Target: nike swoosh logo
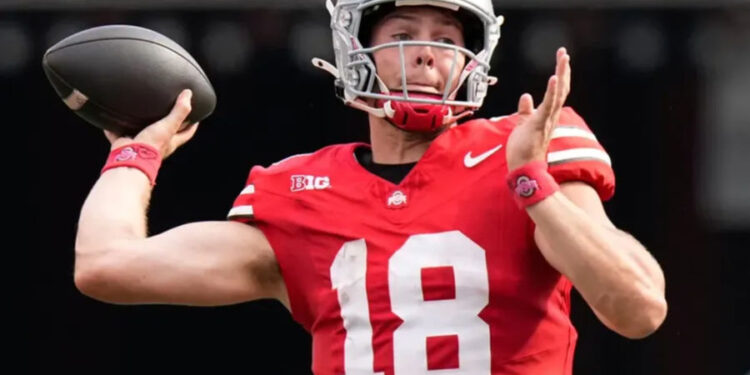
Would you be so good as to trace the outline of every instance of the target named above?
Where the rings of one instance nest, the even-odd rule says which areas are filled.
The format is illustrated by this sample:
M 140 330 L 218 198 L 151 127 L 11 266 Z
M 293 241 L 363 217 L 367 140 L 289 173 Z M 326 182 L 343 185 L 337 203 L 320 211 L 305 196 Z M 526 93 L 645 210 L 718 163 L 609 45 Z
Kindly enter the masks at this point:
M 479 164 L 488 158 L 501 149 L 504 146 L 501 144 L 496 147 L 485 152 L 473 158 L 470 151 L 465 156 L 464 163 L 467 168 L 472 168 Z

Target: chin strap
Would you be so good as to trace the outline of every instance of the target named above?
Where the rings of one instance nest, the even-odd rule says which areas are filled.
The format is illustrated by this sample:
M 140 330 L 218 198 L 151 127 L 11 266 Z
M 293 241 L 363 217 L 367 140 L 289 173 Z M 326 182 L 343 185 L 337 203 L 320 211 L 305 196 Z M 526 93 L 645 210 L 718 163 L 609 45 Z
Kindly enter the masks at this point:
M 473 111 L 465 110 L 455 115 L 451 106 L 436 104 L 423 104 L 391 100 L 376 100 L 378 108 L 372 106 L 360 99 L 351 100 L 343 99 L 346 105 L 366 112 L 376 117 L 386 119 L 395 126 L 406 131 L 421 132 L 433 132 L 447 125 L 451 125 L 464 118 L 473 115 Z M 313 58 L 312 62 L 314 66 L 325 71 L 339 79 L 340 75 L 338 69 L 330 63 L 319 58 Z M 377 81 L 380 91 L 386 95 L 391 95 L 390 90 L 380 78 L 376 76 Z M 465 80 L 469 73 L 465 71 L 461 80 Z
M 473 111 L 464 111 L 454 116 L 451 106 L 431 104 L 421 104 L 406 102 L 388 100 L 386 101 L 378 101 L 378 104 L 383 103 L 382 105 L 388 120 L 397 127 L 407 131 L 418 132 L 434 132 L 448 125 L 451 125 L 463 118 L 472 115 Z

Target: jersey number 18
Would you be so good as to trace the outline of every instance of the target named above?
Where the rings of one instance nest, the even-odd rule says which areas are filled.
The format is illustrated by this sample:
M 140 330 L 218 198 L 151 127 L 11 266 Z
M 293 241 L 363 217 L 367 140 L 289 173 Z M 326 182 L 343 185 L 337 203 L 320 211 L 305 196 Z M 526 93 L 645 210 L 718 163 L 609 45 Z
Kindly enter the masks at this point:
M 490 374 L 490 338 L 489 325 L 477 315 L 488 303 L 488 274 L 484 249 L 457 230 L 440 233 L 413 235 L 390 257 L 388 267 L 388 283 L 392 312 L 404 321 L 393 333 L 393 363 L 395 375 L 435 373 L 430 370 L 427 348 L 429 341 L 447 337 L 457 338 L 458 365 L 442 369 L 439 373 L 448 375 L 471 374 Z M 344 366 L 347 374 L 374 374 L 372 329 L 366 285 L 367 257 L 367 247 L 364 239 L 346 242 L 338 252 L 330 269 L 332 284 L 337 293 L 346 335 L 344 347 Z M 435 267 L 451 267 L 454 275 L 455 299 L 424 300 L 421 270 Z

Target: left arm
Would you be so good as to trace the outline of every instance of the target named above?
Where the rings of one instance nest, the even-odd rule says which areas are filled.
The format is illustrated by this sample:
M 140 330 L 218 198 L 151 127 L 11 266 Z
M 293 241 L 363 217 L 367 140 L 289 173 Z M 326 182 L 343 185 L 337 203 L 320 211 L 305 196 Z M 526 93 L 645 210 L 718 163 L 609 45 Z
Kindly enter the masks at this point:
M 642 338 L 654 332 L 664 321 L 667 309 L 664 293 L 664 276 L 658 264 L 636 239 L 615 227 L 606 215 L 600 198 L 594 188 L 582 182 L 568 182 L 561 185 L 561 190 L 525 208 L 536 225 L 535 241 L 546 260 L 562 274 L 568 277 L 598 317 L 607 327 L 628 338 Z M 557 53 L 557 65 L 555 74 L 549 80 L 543 101 L 535 110 L 532 97 L 528 94 L 521 95 L 518 108 L 519 123 L 509 136 L 506 149 L 506 156 L 509 171 L 513 171 L 531 162 L 546 161 L 552 132 L 559 120 L 560 112 L 570 90 L 570 57 L 562 47 Z
M 666 318 L 667 304 L 664 296 L 665 280 L 660 266 L 645 248 L 633 237 L 615 227 L 609 219 L 595 190 L 587 184 L 579 182 L 569 182 L 561 185 L 561 191 L 528 208 L 527 212 L 536 224 L 535 240 L 544 257 L 557 270 L 568 277 L 597 316 L 607 327 L 628 338 L 643 338 L 654 332 Z

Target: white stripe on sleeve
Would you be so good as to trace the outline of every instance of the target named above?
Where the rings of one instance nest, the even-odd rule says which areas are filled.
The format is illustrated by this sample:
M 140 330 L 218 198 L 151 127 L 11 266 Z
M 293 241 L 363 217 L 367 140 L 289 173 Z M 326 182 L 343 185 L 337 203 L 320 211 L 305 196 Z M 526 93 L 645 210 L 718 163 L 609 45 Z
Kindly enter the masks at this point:
M 611 167 L 611 160 L 608 154 L 601 150 L 593 148 L 577 148 L 575 149 L 570 149 L 548 153 L 548 165 L 557 164 L 574 161 L 583 160 L 597 160 L 603 162 Z
M 228 218 L 240 217 L 251 217 L 251 219 L 254 215 L 253 206 L 251 205 L 247 205 L 243 206 L 239 206 L 233 207 L 230 211 L 228 215 Z
M 254 194 L 255 192 L 255 188 L 253 184 L 249 184 L 251 185 L 247 185 L 241 192 L 240 195 L 245 195 Z

